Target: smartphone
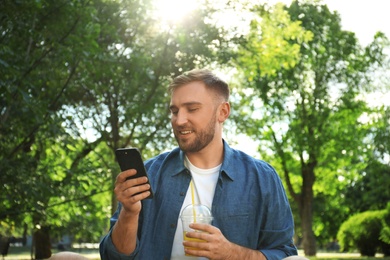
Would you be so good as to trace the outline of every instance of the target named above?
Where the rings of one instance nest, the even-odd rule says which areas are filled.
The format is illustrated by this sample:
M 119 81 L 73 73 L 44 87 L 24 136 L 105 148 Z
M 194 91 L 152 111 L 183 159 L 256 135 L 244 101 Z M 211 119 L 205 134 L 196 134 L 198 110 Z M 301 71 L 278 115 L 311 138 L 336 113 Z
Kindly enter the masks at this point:
M 137 172 L 136 175 L 128 177 L 127 179 L 137 178 L 143 176 L 144 176 L 148 177 L 146 170 L 144 166 L 144 163 L 142 159 L 141 154 L 137 148 L 120 148 L 115 151 L 116 157 L 120 167 L 121 171 L 124 171 L 130 169 L 136 169 Z M 145 199 L 149 199 L 153 198 L 153 193 L 151 187 L 150 190 L 150 195 Z M 149 177 L 148 180 L 149 185 L 149 181 Z

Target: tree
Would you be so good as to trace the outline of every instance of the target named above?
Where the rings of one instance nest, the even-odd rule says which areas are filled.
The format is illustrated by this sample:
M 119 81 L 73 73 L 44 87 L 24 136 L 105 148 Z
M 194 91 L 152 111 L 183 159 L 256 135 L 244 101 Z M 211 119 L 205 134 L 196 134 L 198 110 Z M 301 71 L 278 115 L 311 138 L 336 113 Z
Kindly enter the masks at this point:
M 70 111 L 77 111 L 73 117 L 79 117 L 72 119 L 86 124 L 90 124 L 89 128 L 94 130 L 96 136 L 103 139 L 114 155 L 116 148 L 131 146 L 138 147 L 145 156 L 151 156 L 163 150 L 173 146 L 173 140 L 169 126 L 168 99 L 167 86 L 172 76 L 177 75 L 183 71 L 207 64 L 214 54 L 210 46 L 215 39 L 220 39 L 221 31 L 204 22 L 207 10 L 196 10 L 185 18 L 182 23 L 172 24 L 167 28 L 161 27 L 149 11 L 149 6 L 143 1 L 135 1 L 130 3 L 124 2 L 121 9 L 107 13 L 101 12 L 108 17 L 112 15 L 121 21 L 116 22 L 114 27 L 120 32 L 116 39 L 108 41 L 109 44 L 103 44 L 101 48 L 109 50 L 102 54 L 91 57 L 90 61 L 82 65 L 88 70 L 94 72 L 81 75 L 73 84 L 85 90 L 85 98 Z M 101 26 L 101 34 L 105 36 L 112 30 L 112 26 Z M 116 167 L 111 176 L 110 187 L 113 187 L 116 177 L 119 171 Z M 112 193 L 112 214 L 116 209 L 116 199 Z M 104 42 L 105 38 L 97 41 Z
M 65 106 L 79 99 L 83 95 L 66 96 L 67 91 L 71 92 L 71 83 L 81 60 L 88 59 L 88 55 L 94 50 L 95 42 L 91 34 L 95 33 L 93 24 L 89 23 L 94 13 L 92 6 L 80 1 L 60 1 L 26 2 L 2 1 L 1 6 L 1 29 L 0 50 L 1 54 L 0 71 L 1 77 L 0 88 L 1 111 L 0 116 L 0 129 L 1 143 L 0 160 L 2 191 L 1 218 L 11 230 L 24 228 L 24 234 L 28 227 L 24 223 L 34 227 L 36 251 L 35 258 L 46 258 L 50 256 L 50 247 L 39 247 L 50 243 L 49 229 L 46 211 L 52 197 L 61 196 L 63 191 L 58 185 L 65 172 L 58 169 L 71 164 L 49 150 L 58 142 L 66 152 L 70 150 L 65 147 L 75 140 L 62 126 L 66 119 L 60 112 Z M 78 175 L 73 172 L 75 168 L 67 172 L 70 185 L 77 182 Z M 76 157 L 77 151 L 72 154 Z M 84 49 L 78 47 L 84 45 Z
M 112 187 L 119 169 L 112 154 L 117 147 L 138 146 L 147 157 L 170 147 L 172 139 L 169 124 L 166 87 L 169 79 L 185 70 L 208 63 L 215 53 L 215 39 L 222 43 L 222 31 L 204 22 L 207 9 L 201 9 L 188 16 L 181 24 L 173 24 L 167 29 L 159 25 L 151 12 L 151 3 L 147 1 L 73 1 L 17 2 L 7 1 L 1 3 L 0 71 L 1 75 L 0 110 L 0 164 L 2 192 L 0 205 L 1 211 L 0 221 L 1 232 L 14 235 L 25 226 L 25 231 L 34 229 L 36 240 L 35 258 L 47 258 L 50 254 L 50 234 L 57 237 L 66 230 L 82 228 L 88 225 L 101 225 L 97 232 L 73 232 L 76 239 L 93 239 L 97 242 L 108 223 L 107 219 L 115 209 L 116 199 L 107 204 L 107 194 L 112 194 Z
M 262 140 L 261 152 L 267 147 L 276 154 L 274 155 L 264 152 L 266 158 L 273 157 L 283 175 L 289 194 L 297 206 L 303 241 L 305 255 L 311 256 L 316 254 L 316 230 L 312 227 L 316 217 L 326 214 L 323 210 L 319 211 L 345 185 L 344 178 L 353 179 L 357 172 L 364 167 L 367 154 L 356 152 L 357 147 L 369 148 L 364 139 L 368 131 L 359 120 L 362 114 L 369 111 L 363 100 L 357 100 L 358 94 L 362 92 L 368 81 L 367 73 L 370 67 L 382 59 L 383 35 L 378 34 L 371 45 L 363 49 L 358 43 L 354 33 L 341 30 L 339 14 L 330 12 L 327 6 L 309 2 L 305 3 L 295 1 L 286 9 L 293 23 L 300 23 L 303 29 L 311 32 L 313 37 L 309 42 L 308 39 L 285 35 L 284 39 L 298 50 L 296 63 L 279 63 L 274 70 L 267 73 L 261 66 L 267 63 L 267 56 L 249 51 L 248 58 L 238 60 L 240 68 L 252 67 L 257 69 L 243 70 L 247 86 L 254 90 L 251 94 L 247 89 L 241 99 L 240 106 L 258 109 L 256 116 L 244 111 L 239 115 L 249 122 L 241 125 L 241 129 L 257 140 Z M 269 30 L 257 31 L 259 42 L 272 37 Z M 245 49 L 255 44 L 250 41 L 241 48 Z M 287 28 L 282 22 L 278 28 Z M 271 12 L 264 17 L 275 15 Z M 320 196 L 325 199 L 319 201 Z M 337 228 L 332 229 L 337 233 Z

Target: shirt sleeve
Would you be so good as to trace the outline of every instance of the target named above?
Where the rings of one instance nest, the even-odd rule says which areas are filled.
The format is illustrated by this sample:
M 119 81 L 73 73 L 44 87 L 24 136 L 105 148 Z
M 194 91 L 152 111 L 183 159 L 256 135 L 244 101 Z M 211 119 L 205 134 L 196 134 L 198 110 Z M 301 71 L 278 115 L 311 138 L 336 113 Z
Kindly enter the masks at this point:
M 291 243 L 290 245 L 279 247 L 281 248 L 275 249 L 266 249 L 258 250 L 263 253 L 267 260 L 278 260 L 283 259 L 289 256 L 297 255 L 297 251 L 295 246 Z
M 288 256 L 297 255 L 297 249 L 293 243 L 294 225 L 293 217 L 287 196 L 282 183 L 276 172 L 270 165 L 267 169 L 270 174 L 267 185 L 270 189 L 266 196 L 267 196 L 266 208 L 262 208 L 267 211 L 266 223 L 265 227 L 261 231 L 259 239 L 260 243 L 263 247 L 259 249 L 266 257 L 268 260 L 275 259 L 275 260 L 282 259 Z
M 118 207 L 118 208 L 114 214 L 110 219 L 110 230 L 106 236 L 104 236 L 100 243 L 99 248 L 99 249 L 101 260 L 129 260 L 136 259 L 139 249 L 139 242 L 138 237 L 136 243 L 136 248 L 133 253 L 129 255 L 123 254 L 117 251 L 117 250 L 111 239 L 112 229 L 118 218 L 121 207 L 120 203 L 119 202 Z

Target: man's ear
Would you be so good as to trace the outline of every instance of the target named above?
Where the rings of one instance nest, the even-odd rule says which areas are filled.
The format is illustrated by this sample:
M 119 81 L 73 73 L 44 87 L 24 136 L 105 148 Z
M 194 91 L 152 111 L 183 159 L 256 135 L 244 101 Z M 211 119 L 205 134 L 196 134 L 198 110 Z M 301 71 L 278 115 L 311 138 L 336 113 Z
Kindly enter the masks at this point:
M 222 123 L 229 117 L 230 113 L 230 104 L 227 102 L 222 102 L 224 103 L 220 104 L 219 109 L 218 120 L 221 124 Z

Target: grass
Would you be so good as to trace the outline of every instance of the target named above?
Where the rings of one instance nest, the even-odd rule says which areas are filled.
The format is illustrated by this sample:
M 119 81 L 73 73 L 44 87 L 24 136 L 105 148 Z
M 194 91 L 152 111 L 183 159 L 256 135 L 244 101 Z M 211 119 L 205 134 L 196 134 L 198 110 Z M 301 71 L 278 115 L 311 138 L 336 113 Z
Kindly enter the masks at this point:
M 4 260 L 31 260 L 31 248 L 29 247 L 15 247 L 11 246 L 9 249 L 8 254 L 9 255 L 5 256 Z M 97 260 L 101 259 L 100 258 L 99 251 L 97 247 L 94 247 L 90 248 L 73 248 L 68 251 L 70 251 L 78 253 L 90 259 Z M 59 252 L 56 248 L 52 248 L 52 254 Z
M 318 251 L 316 257 L 307 257 L 311 260 L 361 260 L 376 260 L 381 259 L 385 260 L 390 260 L 390 257 L 383 257 L 383 254 L 378 254 L 377 253 L 375 257 L 364 257 L 359 254 L 361 253 L 348 253 L 328 252 L 324 252 L 320 251 L 319 253 Z M 299 250 L 299 255 L 304 255 L 303 251 Z
M 359 253 L 345 253 L 323 252 L 318 252 L 316 257 L 309 257 L 310 260 L 375 260 L 381 259 L 386 260 L 390 260 L 390 257 L 384 257 L 380 254 L 377 254 L 376 257 L 361 257 Z M 30 247 L 15 247 L 11 246 L 9 249 L 8 254 L 3 260 L 31 260 L 30 251 Z M 98 249 L 95 245 L 95 247 L 85 248 L 74 248 L 69 251 L 72 251 L 78 253 L 92 260 L 99 260 L 100 258 Z M 59 251 L 56 249 L 52 249 L 53 255 Z M 303 251 L 299 251 L 299 255 L 304 256 Z

